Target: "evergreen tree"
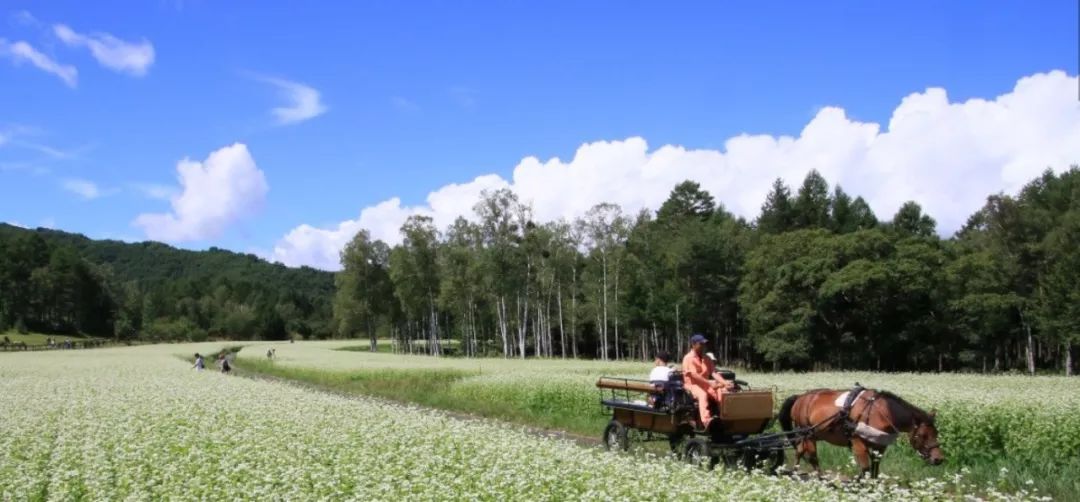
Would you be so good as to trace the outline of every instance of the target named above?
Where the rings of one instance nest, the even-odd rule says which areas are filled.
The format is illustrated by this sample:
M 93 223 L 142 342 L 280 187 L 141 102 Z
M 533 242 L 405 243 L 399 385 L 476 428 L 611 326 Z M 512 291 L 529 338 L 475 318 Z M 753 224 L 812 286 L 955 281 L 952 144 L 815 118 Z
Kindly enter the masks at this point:
M 793 205 L 793 228 L 832 228 L 830 220 L 830 210 L 831 202 L 828 191 L 828 184 L 822 175 L 817 170 L 810 170 L 799 190 Z
M 764 204 L 756 225 L 759 231 L 768 234 L 776 234 L 785 232 L 794 228 L 794 212 L 789 189 L 779 177 L 774 182 Z

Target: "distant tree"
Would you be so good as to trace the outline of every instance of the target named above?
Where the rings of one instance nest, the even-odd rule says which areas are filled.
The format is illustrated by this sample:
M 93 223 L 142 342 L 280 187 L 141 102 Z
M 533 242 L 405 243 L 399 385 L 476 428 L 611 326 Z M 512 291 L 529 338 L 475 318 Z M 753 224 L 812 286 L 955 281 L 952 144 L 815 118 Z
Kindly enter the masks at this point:
M 891 225 L 894 230 L 903 234 L 925 237 L 929 237 L 934 235 L 936 230 L 936 221 L 928 215 L 924 214 L 920 205 L 912 201 L 903 204 L 894 217 Z
M 831 228 L 830 215 L 831 201 L 829 195 L 827 182 L 817 170 L 811 170 L 807 175 L 795 199 L 793 206 L 793 228 Z
M 759 231 L 768 234 L 782 233 L 794 228 L 795 222 L 795 216 L 789 188 L 785 185 L 782 179 L 778 178 L 774 182 L 771 190 L 767 196 L 760 215 L 757 220 L 757 227 Z
M 389 257 L 388 247 L 380 241 L 372 240 L 367 230 L 360 230 L 341 252 L 341 261 L 342 269 L 336 276 L 335 280 L 337 288 L 333 305 L 334 319 L 340 336 L 350 337 L 361 330 L 369 338 L 371 352 L 377 351 L 377 338 L 376 325 L 381 316 L 386 314 L 385 294 L 389 291 L 389 275 L 387 269 Z
M 407 321 L 406 329 L 413 333 L 412 339 L 426 340 L 426 350 L 432 355 L 440 355 L 439 318 L 436 308 L 436 302 L 439 289 L 438 234 L 430 217 L 415 215 L 408 218 L 401 228 L 403 239 L 402 245 L 393 249 L 390 254 L 390 278 L 394 285 L 394 291 Z
M 705 218 L 710 217 L 716 209 L 716 203 L 711 194 L 701 188 L 700 184 L 689 180 L 676 185 L 669 195 L 668 199 L 663 203 L 657 213 L 657 221 L 664 221 L 688 217 Z
M 872 210 L 862 197 L 858 196 L 851 204 L 848 226 L 855 229 L 870 229 L 878 226 L 878 221 Z
M 1066 376 L 1071 376 L 1073 368 L 1072 352 L 1075 345 L 1080 342 L 1080 279 L 1080 223 L 1080 207 L 1066 212 L 1060 219 L 1059 225 L 1049 233 L 1042 244 L 1046 259 L 1045 272 L 1040 276 L 1037 309 L 1041 323 L 1051 337 L 1056 338 L 1063 348 L 1064 358 L 1063 364 Z

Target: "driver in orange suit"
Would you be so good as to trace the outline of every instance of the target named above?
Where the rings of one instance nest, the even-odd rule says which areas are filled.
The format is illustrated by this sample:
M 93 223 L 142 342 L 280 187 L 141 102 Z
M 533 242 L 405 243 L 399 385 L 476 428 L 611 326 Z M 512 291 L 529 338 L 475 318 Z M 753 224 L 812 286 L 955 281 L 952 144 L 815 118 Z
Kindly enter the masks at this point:
M 723 394 L 732 388 L 732 383 L 722 379 L 713 379 L 715 371 L 715 363 L 705 355 L 704 348 L 708 341 L 702 334 L 695 334 L 690 339 L 691 350 L 683 357 L 681 370 L 684 378 L 684 388 L 690 392 L 697 401 L 703 427 L 708 428 L 713 418 L 709 405 L 710 398 L 722 407 Z

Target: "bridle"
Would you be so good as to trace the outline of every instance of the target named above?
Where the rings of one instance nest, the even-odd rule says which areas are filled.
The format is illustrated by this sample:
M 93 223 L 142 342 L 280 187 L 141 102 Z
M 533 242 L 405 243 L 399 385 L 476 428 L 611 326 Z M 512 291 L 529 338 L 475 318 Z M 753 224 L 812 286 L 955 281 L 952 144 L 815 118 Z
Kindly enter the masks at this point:
M 930 459 L 932 450 L 941 448 L 940 442 L 936 439 L 931 441 L 923 442 L 917 434 L 918 429 L 922 427 L 926 423 L 920 423 L 916 427 L 916 429 L 911 432 L 912 445 L 923 459 L 926 460 Z

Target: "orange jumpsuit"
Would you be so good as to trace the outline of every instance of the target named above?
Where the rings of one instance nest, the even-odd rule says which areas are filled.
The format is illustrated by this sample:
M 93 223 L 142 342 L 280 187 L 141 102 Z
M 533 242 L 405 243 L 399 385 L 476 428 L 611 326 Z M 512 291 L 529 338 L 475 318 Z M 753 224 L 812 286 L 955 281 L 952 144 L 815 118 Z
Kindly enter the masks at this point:
M 684 357 L 682 363 L 682 370 L 684 378 L 684 388 L 694 396 L 698 404 L 703 426 L 707 428 L 713 417 L 709 405 L 709 400 L 713 399 L 720 405 L 722 401 L 722 391 L 711 387 L 710 379 L 715 371 L 715 364 L 711 359 L 697 355 L 692 349 Z

